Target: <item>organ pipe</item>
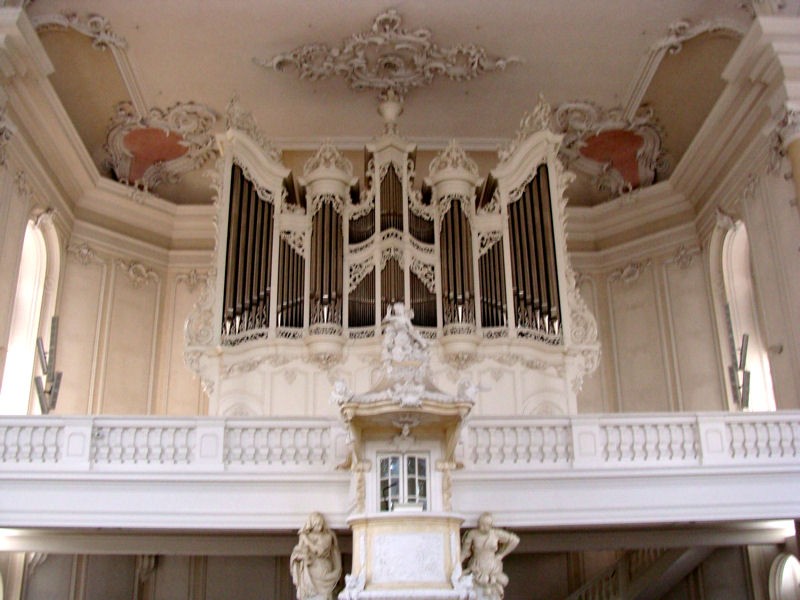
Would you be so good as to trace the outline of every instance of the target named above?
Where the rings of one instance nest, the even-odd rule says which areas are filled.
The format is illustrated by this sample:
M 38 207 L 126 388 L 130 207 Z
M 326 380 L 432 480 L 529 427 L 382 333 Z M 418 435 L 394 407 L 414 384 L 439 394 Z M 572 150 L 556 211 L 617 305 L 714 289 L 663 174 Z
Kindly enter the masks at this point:
M 245 176 L 241 168 L 234 164 L 232 168 L 229 203 L 228 234 L 226 249 L 225 274 L 223 297 L 223 342 L 235 342 L 238 337 L 265 337 L 269 314 L 271 255 L 271 243 L 273 232 L 273 205 L 259 197 L 255 187 Z
M 359 217 L 344 219 L 358 209 L 358 189 L 348 182 L 344 198 L 339 191 L 328 193 L 322 170 L 308 175 L 315 197 L 302 185 L 295 194 L 291 174 L 283 182 L 282 197 L 286 199 L 277 241 L 275 205 L 259 197 L 259 189 L 236 163 L 231 167 L 222 312 L 222 343 L 231 344 L 268 335 L 271 316 L 285 338 L 298 335 L 284 330 L 326 324 L 342 326 L 342 310 L 347 309 L 349 328 L 377 327 L 376 314 L 385 314 L 388 305 L 405 301 L 414 311 L 413 323 L 422 327 L 476 323 L 476 309 L 483 328 L 504 328 L 513 313 L 517 335 L 560 344 L 561 318 L 553 214 L 547 165 L 539 165 L 531 179 L 505 208 L 508 241 L 498 239 L 500 189 L 491 174 L 484 180 L 459 175 L 464 188 L 449 188 L 451 172 L 440 170 L 427 191 L 411 191 L 395 165 L 411 159 L 377 154 L 385 162 L 373 171 L 385 173 L 370 193 L 376 204 Z M 366 274 L 345 294 L 344 271 L 356 264 L 354 251 L 367 262 Z M 473 246 L 473 225 L 490 237 L 476 261 Z M 309 226 L 308 247 L 301 249 L 301 228 Z M 438 323 L 437 293 L 441 296 L 443 323 Z M 438 257 L 434 251 L 434 223 L 438 223 Z M 393 231 L 387 236 L 374 236 L 377 227 L 382 232 Z M 270 291 L 274 268 L 275 294 Z M 476 307 L 476 290 L 480 290 L 479 303 Z
M 442 272 L 442 296 L 444 304 L 444 325 L 455 323 L 474 323 L 474 291 L 471 230 L 469 222 L 462 208 L 460 199 L 453 199 L 442 220 L 442 229 L 440 238 L 441 252 L 440 257 Z
M 312 218 L 311 295 L 311 324 L 332 323 L 341 325 L 341 303 L 343 284 L 343 274 L 342 269 L 343 261 L 342 220 L 331 199 L 323 199 Z
M 279 264 L 281 265 L 277 303 L 278 307 L 278 326 L 282 328 L 303 328 L 304 271 L 305 267 L 305 262 L 303 258 L 285 239 L 281 239 L 279 246 Z
M 381 232 L 390 229 L 403 230 L 403 188 L 402 183 L 395 169 L 394 164 L 389 163 L 386 173 L 381 181 L 380 188 L 380 222 Z
M 509 207 L 509 223 L 512 269 L 512 285 L 517 328 L 540 331 L 553 336 L 560 334 L 560 313 L 552 214 L 550 202 L 548 171 L 546 165 L 540 165 L 535 176 L 525 187 L 520 198 Z

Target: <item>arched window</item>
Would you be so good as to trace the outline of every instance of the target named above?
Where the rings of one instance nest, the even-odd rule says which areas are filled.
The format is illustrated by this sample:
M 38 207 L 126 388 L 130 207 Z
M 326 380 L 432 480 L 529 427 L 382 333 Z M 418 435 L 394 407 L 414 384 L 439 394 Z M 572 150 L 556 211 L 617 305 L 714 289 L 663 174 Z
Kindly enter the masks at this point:
M 0 392 L 0 414 L 23 415 L 28 414 L 31 406 L 39 406 L 31 403 L 32 379 L 34 367 L 36 340 L 39 328 L 47 267 L 47 256 L 45 240 L 41 231 L 33 222 L 29 220 L 24 238 L 9 337 L 9 343 Z
M 732 387 L 738 383 L 739 387 L 750 388 L 746 398 L 742 398 L 742 409 L 757 411 L 776 410 L 767 351 L 760 330 L 759 321 L 758 304 L 751 271 L 750 248 L 747 231 L 743 222 L 738 221 L 727 233 L 724 239 L 722 251 L 723 276 L 727 306 L 726 314 L 730 336 L 729 345 L 729 377 Z M 740 369 L 744 349 L 744 369 Z

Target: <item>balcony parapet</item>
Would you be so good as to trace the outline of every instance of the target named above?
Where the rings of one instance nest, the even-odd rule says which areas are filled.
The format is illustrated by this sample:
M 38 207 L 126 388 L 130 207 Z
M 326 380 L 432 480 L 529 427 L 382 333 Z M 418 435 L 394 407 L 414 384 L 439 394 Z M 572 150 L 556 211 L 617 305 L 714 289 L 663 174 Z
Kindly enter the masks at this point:
M 350 452 L 344 427 L 332 418 L 300 419 L 257 419 L 129 417 L 46 417 L 0 417 L 0 526 L 209 528 L 214 529 L 295 528 L 309 511 L 324 510 L 334 526 L 343 527 L 354 503 L 349 472 L 337 469 Z M 543 418 L 471 418 L 463 429 L 455 457 L 464 467 L 453 474 L 453 508 L 470 518 L 487 509 L 509 526 L 566 526 L 586 524 L 640 523 L 799 518 L 800 506 L 800 411 L 769 413 L 703 413 L 587 415 Z

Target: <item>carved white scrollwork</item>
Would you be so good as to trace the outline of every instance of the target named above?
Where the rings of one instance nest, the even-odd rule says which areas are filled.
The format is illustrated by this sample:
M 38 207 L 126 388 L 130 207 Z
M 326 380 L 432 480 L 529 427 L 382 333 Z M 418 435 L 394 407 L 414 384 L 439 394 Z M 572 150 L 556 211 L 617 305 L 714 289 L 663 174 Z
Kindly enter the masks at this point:
M 490 57 L 484 48 L 473 44 L 462 44 L 452 47 L 442 47 L 432 41 L 430 31 L 423 28 L 411 31 L 401 28 L 402 20 L 396 10 L 390 9 L 376 16 L 370 31 L 354 34 L 338 48 L 331 48 L 325 44 L 315 43 L 301 46 L 290 52 L 279 54 L 269 59 L 254 59 L 257 65 L 280 72 L 294 66 L 300 78 L 315 81 L 337 75 L 343 77 L 352 90 L 377 90 L 383 98 L 394 94 L 401 98 L 411 89 L 431 84 L 436 76 L 442 75 L 456 81 L 470 80 L 485 72 L 505 69 L 507 65 L 520 61 L 516 57 L 500 58 Z
M 307 160 L 303 167 L 303 176 L 307 177 L 314 171 L 321 168 L 335 169 L 345 172 L 349 177 L 353 177 L 353 166 L 351 162 L 340 153 L 330 140 L 325 140 L 315 154 Z
M 343 200 L 339 196 L 332 194 L 319 194 L 310 198 L 309 203 L 309 215 L 312 216 L 316 214 L 323 204 L 328 203 L 334 208 L 335 212 L 341 215 L 344 208 Z
M 613 282 L 620 281 L 625 284 L 631 284 L 637 281 L 646 268 L 648 268 L 652 263 L 651 258 L 644 261 L 633 261 L 621 268 L 615 270 L 610 273 L 608 277 L 608 282 Z
M 84 266 L 94 263 L 100 264 L 102 261 L 98 256 L 93 248 L 85 242 L 78 244 L 72 244 L 67 247 L 67 255 L 72 258 Z
M 149 283 L 157 283 L 161 280 L 158 275 L 154 270 L 140 262 L 131 261 L 127 261 L 117 258 L 114 262 L 116 266 L 124 272 L 127 276 L 134 288 L 138 288 Z
M 241 168 L 245 178 L 252 184 L 259 198 L 267 202 L 274 203 L 275 201 L 275 196 L 274 192 L 259 184 L 257 177 L 254 176 L 247 164 L 238 157 L 239 156 L 233 155 L 233 163 Z
M 280 163 L 282 159 L 282 154 L 280 150 L 274 147 L 272 143 L 267 139 L 258 127 L 251 112 L 247 111 L 242 107 L 238 96 L 234 95 L 226 107 L 225 122 L 226 129 L 236 129 L 245 133 L 253 140 L 254 140 L 265 153 L 273 162 Z
M 181 273 L 176 276 L 176 282 L 186 285 L 190 292 L 194 292 L 198 285 L 207 281 L 208 275 L 207 273 L 202 273 L 192 268 L 188 273 Z
M 458 144 L 456 140 L 451 140 L 445 150 L 438 154 L 431 162 L 429 168 L 430 175 L 450 169 L 465 171 L 476 178 L 479 175 L 477 163 L 472 159 L 468 157 L 462 147 Z
M 669 25 L 668 31 L 668 35 L 657 42 L 650 51 L 664 49 L 671 54 L 676 54 L 682 50 L 684 43 L 703 33 L 724 33 L 738 38 L 744 36 L 745 30 L 735 22 L 726 20 L 708 21 L 704 21 L 694 24 L 687 20 L 678 20 Z
M 187 347 L 209 345 L 213 342 L 215 329 L 212 323 L 213 317 L 213 304 L 215 296 L 216 269 L 211 269 L 204 278 L 204 283 L 199 297 L 193 306 L 184 325 L 184 336 Z M 187 366 L 195 372 L 200 372 L 200 354 L 187 351 L 184 357 Z
M 134 185 L 146 190 L 151 190 L 163 182 L 177 183 L 183 174 L 200 167 L 216 154 L 214 138 L 212 128 L 216 120 L 213 112 L 205 106 L 194 102 L 178 103 L 165 110 L 153 108 L 144 116 L 140 115 L 131 102 L 125 101 L 117 104 L 107 135 L 105 147 L 108 154 L 107 162 L 121 182 Z M 129 181 L 131 167 L 134 157 L 131 151 L 125 146 L 125 137 L 134 130 L 152 128 L 162 130 L 165 135 L 176 134 L 181 137 L 180 144 L 188 148 L 184 154 L 171 160 L 156 162 L 149 166 L 136 181 Z
M 480 230 L 477 234 L 479 245 L 479 257 L 485 255 L 496 243 L 502 239 L 502 231 L 491 231 L 485 232 Z
M 305 256 L 306 234 L 301 231 L 281 231 L 280 235 L 280 239 L 284 241 L 296 252 L 301 256 Z
M 358 285 L 370 272 L 374 270 L 374 265 L 372 262 L 364 261 L 359 261 L 349 266 L 348 281 L 348 291 L 353 292 Z
M 404 267 L 404 254 L 402 248 L 392 247 L 382 249 L 381 255 L 380 266 L 381 270 L 385 267 L 387 262 L 391 259 L 396 260 L 401 267 Z
M 0 167 L 4 167 L 6 165 L 7 157 L 7 147 L 11 139 L 16 132 L 16 129 L 7 114 L 6 108 L 3 106 L 0 110 Z
M 550 128 L 552 116 L 552 109 L 549 103 L 545 100 L 544 96 L 540 93 L 537 105 L 531 113 L 526 112 L 521 120 L 518 130 L 514 138 L 508 143 L 498 149 L 498 157 L 501 162 L 506 161 L 519 147 L 521 143 L 531 135 L 537 132 Z
M 97 49 L 104 50 L 113 47 L 124 50 L 128 47 L 126 39 L 114 32 L 108 19 L 98 14 L 90 14 L 83 18 L 79 17 L 76 13 L 68 12 L 61 14 L 54 14 L 40 15 L 32 18 L 32 24 L 38 32 L 50 30 L 57 30 L 72 29 L 92 39 L 92 46 Z
M 431 294 L 436 294 L 435 279 L 435 273 L 434 266 L 412 257 L 410 265 L 410 269 L 411 273 L 415 274 L 424 285 Z
M 641 138 L 641 145 L 636 152 L 638 171 L 639 185 L 650 185 L 655 179 L 656 171 L 664 171 L 669 168 L 669 158 L 662 146 L 663 132 L 655 121 L 653 110 L 647 107 L 641 107 L 631 116 L 626 116 L 622 107 L 606 110 L 590 102 L 568 102 L 560 105 L 556 110 L 554 116 L 555 128 L 564 135 L 560 151 L 560 155 L 570 167 L 592 178 L 595 188 L 601 192 L 607 192 L 615 197 L 632 191 L 635 186 L 633 182 L 625 180 L 624 176 L 609 163 L 601 163 L 585 156 L 580 152 L 588 139 L 604 132 L 620 130 L 632 132 Z

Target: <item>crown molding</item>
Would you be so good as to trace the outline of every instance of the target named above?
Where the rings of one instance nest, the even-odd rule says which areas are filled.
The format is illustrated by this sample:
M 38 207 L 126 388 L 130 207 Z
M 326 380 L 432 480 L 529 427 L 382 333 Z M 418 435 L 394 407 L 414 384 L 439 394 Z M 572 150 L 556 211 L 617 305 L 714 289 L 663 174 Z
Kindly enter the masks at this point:
M 677 248 L 682 245 L 691 248 L 699 245 L 696 227 L 693 222 L 686 222 L 674 227 L 662 229 L 636 239 L 623 242 L 611 247 L 598 250 L 585 251 L 579 250 L 569 252 L 574 269 L 579 272 L 604 272 L 622 268 L 636 261 L 640 261 L 646 257 L 674 255 Z
M 683 194 L 676 191 L 668 180 L 638 191 L 632 196 L 625 196 L 591 207 L 567 207 L 567 226 L 568 242 L 572 250 L 589 251 L 601 251 L 648 235 L 656 229 L 666 227 L 675 227 L 677 223 L 692 223 L 694 216 L 693 207 Z

